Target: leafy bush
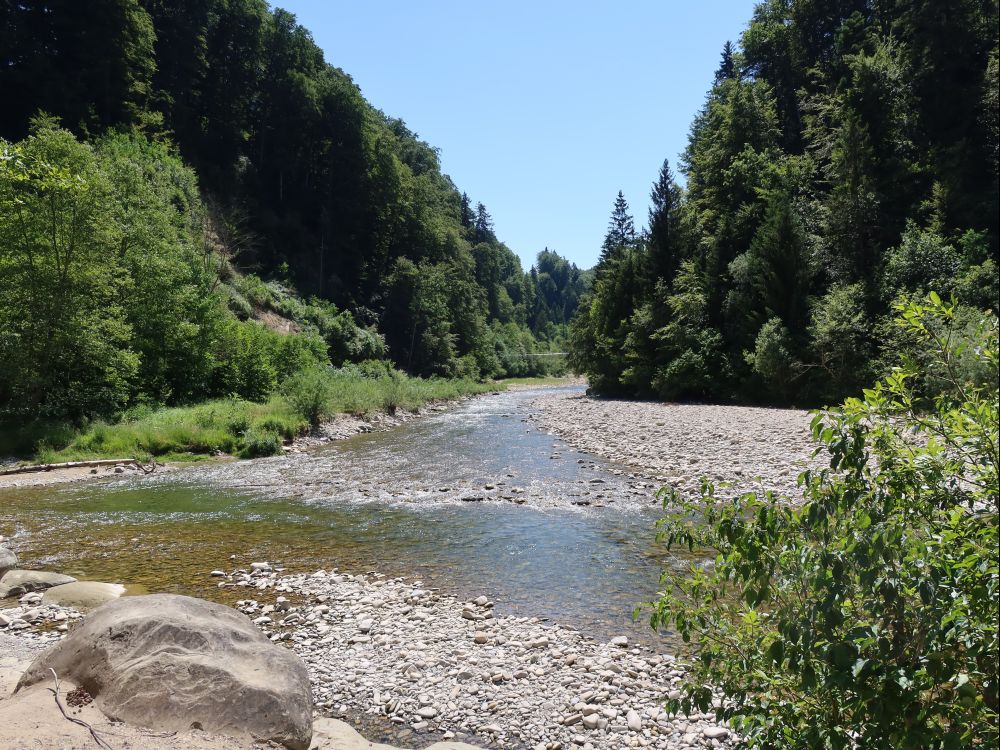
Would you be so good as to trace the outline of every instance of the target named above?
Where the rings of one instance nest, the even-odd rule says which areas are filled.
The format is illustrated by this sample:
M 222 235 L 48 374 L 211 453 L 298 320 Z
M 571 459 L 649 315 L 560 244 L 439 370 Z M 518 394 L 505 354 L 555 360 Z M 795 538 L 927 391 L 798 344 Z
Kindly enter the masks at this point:
M 338 374 L 369 379 L 378 379 L 388 377 L 396 370 L 392 363 L 386 360 L 377 360 L 369 359 L 356 363 L 347 364 L 337 370 Z
M 900 244 L 887 252 L 881 274 L 880 285 L 889 299 L 901 293 L 924 292 L 932 288 L 940 290 L 944 293 L 950 292 L 955 279 L 962 268 L 962 258 L 958 251 L 935 232 L 922 229 L 911 223 L 902 236 Z
M 217 345 L 215 378 L 216 384 L 215 391 L 220 394 L 233 394 L 255 401 L 262 401 L 273 391 L 277 383 L 277 374 L 271 354 L 271 337 L 276 335 L 257 323 L 249 322 L 228 321 L 221 331 Z
M 389 377 L 382 381 L 383 386 L 381 407 L 389 414 L 395 414 L 398 408 L 406 402 L 405 385 L 405 380 L 403 375 L 398 372 L 393 372 Z
M 709 328 L 696 332 L 678 330 L 680 326 L 672 325 L 665 329 L 667 336 L 676 336 L 673 343 L 687 345 L 683 348 L 678 347 L 677 353 L 668 363 L 657 368 L 651 382 L 654 392 L 658 397 L 668 400 L 685 397 L 698 397 L 713 396 L 722 391 L 730 376 L 730 367 L 724 352 L 722 337 L 715 329 Z
M 285 382 L 281 390 L 283 396 L 293 410 L 304 417 L 313 426 L 319 425 L 329 415 L 333 391 L 333 384 L 329 373 L 319 368 L 302 371 Z
M 694 640 L 695 653 L 680 697 L 667 702 L 671 711 L 711 711 L 734 726 L 748 747 L 812 750 L 850 748 L 997 748 L 998 627 L 998 356 L 996 316 L 982 315 L 968 348 L 948 334 L 956 326 L 955 309 L 932 294 L 926 303 L 901 305 L 898 323 L 922 343 L 926 359 L 944 386 L 931 398 L 915 390 L 924 366 L 906 361 L 860 398 L 848 398 L 840 409 L 815 416 L 812 433 L 830 458 L 830 469 L 802 474 L 803 505 L 764 492 L 723 500 L 707 482 L 698 500 L 683 500 L 666 489 L 661 534 L 668 544 L 717 551 L 714 566 L 694 566 L 687 577 L 665 572 L 663 595 L 652 607 L 652 626 L 674 626 L 685 641 Z M 992 375 L 985 385 L 962 377 L 954 365 L 962 356 L 972 356 Z M 721 689 L 725 698 L 715 701 L 711 685 Z
M 300 372 L 328 363 L 325 344 L 319 336 L 312 332 L 308 332 L 300 334 L 286 335 L 280 334 L 271 334 L 271 357 L 278 381 L 280 382 Z
M 267 429 L 253 427 L 244 436 L 238 453 L 239 457 L 244 458 L 266 457 L 280 453 L 282 448 L 282 438 L 278 433 Z
M 813 352 L 825 382 L 824 393 L 835 393 L 854 392 L 863 382 L 870 382 L 867 378 L 871 356 L 870 327 L 864 308 L 864 290 L 861 284 L 836 285 L 813 306 L 809 331 Z
M 264 281 L 259 277 L 253 274 L 248 274 L 239 278 L 236 282 L 236 286 L 241 296 L 251 304 L 257 307 L 265 307 L 270 305 L 273 301 L 272 291 Z

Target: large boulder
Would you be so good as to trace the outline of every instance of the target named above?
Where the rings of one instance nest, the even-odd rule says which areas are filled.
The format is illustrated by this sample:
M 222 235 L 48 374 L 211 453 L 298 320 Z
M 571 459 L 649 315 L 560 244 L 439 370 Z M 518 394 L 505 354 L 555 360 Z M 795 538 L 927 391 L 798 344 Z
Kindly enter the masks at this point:
M 73 608 L 83 612 L 88 612 L 120 597 L 125 593 L 126 589 L 124 585 L 92 581 L 75 581 L 54 586 L 46 590 L 42 598 L 42 603 L 47 604 Z
M 11 597 L 19 597 L 31 592 L 44 590 L 56 586 L 75 582 L 76 578 L 56 573 L 41 571 L 19 570 L 10 570 L 0 576 L 0 599 Z
M 50 670 L 87 690 L 107 717 L 160 731 L 183 731 L 194 728 L 213 733 L 252 737 L 259 740 L 277 742 L 292 750 L 307 750 L 311 739 L 311 692 L 305 664 L 289 650 L 271 643 L 243 614 L 225 606 L 185 596 L 159 594 L 118 599 L 93 611 L 59 643 L 38 657 L 21 678 L 17 690 L 52 678 Z
M 2 576 L 12 569 L 16 568 L 19 562 L 17 557 L 12 550 L 7 547 L 0 544 L 0 576 Z

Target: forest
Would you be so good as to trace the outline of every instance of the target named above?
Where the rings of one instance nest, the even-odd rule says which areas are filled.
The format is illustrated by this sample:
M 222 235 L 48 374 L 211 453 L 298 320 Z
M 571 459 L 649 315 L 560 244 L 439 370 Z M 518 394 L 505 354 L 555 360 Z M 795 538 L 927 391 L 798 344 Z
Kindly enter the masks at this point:
M 83 420 L 112 417 L 137 406 L 183 405 L 221 396 L 263 401 L 291 376 L 310 368 L 380 361 L 414 376 L 477 379 L 540 374 L 562 359 L 531 356 L 559 347 L 590 277 L 547 248 L 528 273 L 496 235 L 487 208 L 460 191 L 441 170 L 437 151 L 396 119 L 372 108 L 347 74 L 325 62 L 321 51 L 292 15 L 260 0 L 100 0 L 93 2 L 25 2 L 4 4 L 0 24 L 0 87 L 5 103 L 0 115 L 0 409 L 8 420 Z
M 592 290 L 572 326 L 571 359 L 597 393 L 651 398 L 817 405 L 834 403 L 874 380 L 908 345 L 893 324 L 894 306 L 930 291 L 959 301 L 958 316 L 970 322 L 998 304 L 998 3 L 961 0 L 929 3 L 875 2 L 867 0 L 770 0 L 758 4 L 737 46 L 727 42 L 705 103 L 695 119 L 679 167 L 683 188 L 666 160 L 652 189 L 647 228 L 639 231 L 621 192 L 615 203 Z

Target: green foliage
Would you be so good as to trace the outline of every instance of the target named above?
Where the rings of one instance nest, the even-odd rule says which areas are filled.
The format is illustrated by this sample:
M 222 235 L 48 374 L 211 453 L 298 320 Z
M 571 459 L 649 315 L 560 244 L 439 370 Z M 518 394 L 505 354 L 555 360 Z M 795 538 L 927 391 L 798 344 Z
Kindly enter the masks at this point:
M 280 453 L 283 444 L 308 431 L 316 423 L 340 413 L 369 415 L 397 408 L 415 410 L 431 401 L 447 400 L 495 389 L 497 385 L 477 383 L 473 380 L 412 378 L 386 367 L 384 363 L 364 363 L 337 370 L 314 368 L 299 373 L 284 383 L 280 391 L 262 403 L 236 397 L 207 401 L 194 406 L 158 408 L 149 404 L 131 408 L 116 422 L 96 421 L 81 427 L 62 423 L 3 424 L 0 430 L 0 452 L 51 462 L 112 457 L 164 457 L 175 460 L 222 452 L 249 458 Z
M 725 500 L 706 482 L 699 499 L 683 499 L 666 489 L 660 535 L 669 544 L 715 552 L 714 566 L 695 566 L 686 574 L 664 573 L 662 598 L 652 606 L 651 624 L 675 628 L 695 649 L 680 698 L 667 702 L 671 711 L 711 712 L 734 725 L 747 747 L 804 749 L 868 747 L 910 749 L 997 746 L 998 630 L 995 608 L 1000 589 L 996 552 L 998 544 L 998 318 L 980 313 L 967 342 L 957 333 L 968 325 L 933 293 L 926 302 L 899 305 L 898 325 L 921 346 L 922 361 L 905 361 L 860 398 L 848 398 L 840 408 L 815 415 L 812 431 L 831 466 L 802 474 L 800 502 L 764 491 Z M 961 359 L 973 358 L 986 378 L 970 380 Z M 926 373 L 933 373 L 938 387 L 932 393 L 923 386 Z M 722 702 L 714 701 L 710 684 L 723 690 Z
M 130 248 L 151 247 L 149 259 L 132 249 L 114 262 L 119 274 L 125 265 L 143 304 L 124 310 L 146 348 L 139 353 L 140 378 L 159 401 L 184 402 L 240 377 L 213 371 L 220 300 L 241 320 L 287 318 L 300 330 L 319 332 L 333 364 L 389 357 L 413 374 L 445 376 L 459 372 L 480 377 L 506 374 L 496 355 L 492 324 L 529 326 L 536 290 L 513 252 L 497 239 L 486 207 L 463 196 L 441 171 L 437 152 L 399 119 L 389 118 L 366 102 L 349 76 L 324 62 L 322 52 L 291 14 L 259 0 L 101 0 L 90 15 L 66 4 L 23 3 L 0 10 L 0 39 L 11 52 L 0 71 L 4 92 L 15 92 L 18 100 L 0 115 L 0 137 L 22 138 L 30 115 L 44 106 L 78 136 L 98 140 L 115 166 L 113 220 L 125 218 Z M 194 180 L 164 142 L 168 135 L 197 174 L 211 210 L 190 201 Z M 266 392 L 269 377 L 258 371 L 260 385 L 236 384 L 239 392 Z M 192 250 L 203 255 L 202 275 L 194 265 L 177 262 Z M 114 128 L 153 135 L 155 145 L 137 136 L 105 135 Z M 407 280 L 407 262 L 420 271 L 421 278 Z M 562 311 L 564 324 L 575 302 Z M 202 254 L 201 238 L 212 250 Z
M 120 272 L 110 250 L 119 239 L 115 226 L 106 221 L 112 201 L 110 184 L 93 150 L 46 120 L 38 120 L 30 136 L 18 145 L 0 141 L 0 374 L 0 403 L 23 415 L 77 418 L 85 414 L 113 411 L 126 403 L 140 361 L 130 344 L 132 332 L 121 302 L 130 280 Z
M 780 318 L 775 317 L 768 320 L 761 328 L 756 338 L 754 352 L 746 354 L 746 359 L 756 373 L 763 378 L 768 387 L 785 396 L 790 382 L 795 375 L 796 365 L 792 352 L 793 346 L 789 332 Z
M 254 322 L 228 321 L 223 327 L 217 345 L 214 390 L 220 393 L 231 394 L 255 401 L 262 401 L 275 389 L 278 379 L 273 353 L 275 339 L 280 335 L 270 332 L 263 326 Z
M 333 384 L 325 371 L 317 368 L 302 371 L 285 381 L 282 386 L 281 394 L 295 412 L 302 415 L 313 426 L 319 425 L 322 421 L 330 416 L 329 409 L 333 396 Z
M 889 250 L 885 259 L 882 272 L 881 287 L 884 294 L 893 299 L 900 295 L 926 293 L 930 288 L 948 296 L 953 292 L 956 279 L 963 267 L 962 258 L 958 251 L 939 235 L 911 224 L 902 236 L 900 245 Z
M 238 452 L 239 458 L 254 458 L 275 455 L 281 452 L 282 444 L 281 436 L 275 432 L 264 427 L 252 427 L 245 433 Z
M 224 315 L 218 297 L 212 293 L 216 278 L 205 263 L 201 239 L 203 212 L 195 176 L 169 147 L 136 136 L 110 135 L 96 143 L 100 168 L 110 185 L 110 200 L 98 221 L 115 228 L 114 245 L 108 248 L 122 283 L 122 304 L 139 364 L 135 390 L 158 402 L 182 402 L 203 396 L 209 388 L 213 366 L 211 346 Z
M 997 75 L 997 3 L 907 4 L 788 2 L 759 2 L 738 47 L 727 44 L 706 103 L 695 119 L 681 165 L 687 184 L 681 192 L 665 163 L 653 187 L 644 262 L 630 306 L 614 311 L 600 286 L 582 306 L 570 338 L 574 367 L 589 374 L 593 390 L 624 395 L 829 403 L 856 391 L 872 371 L 871 362 L 892 357 L 899 336 L 887 334 L 891 303 L 933 289 L 977 310 L 997 309 L 998 299 Z M 681 281 L 700 290 L 706 312 L 697 322 L 679 325 L 673 300 Z M 609 246 L 625 244 L 618 219 L 605 239 L 599 270 L 611 267 Z
M 528 326 L 537 337 L 555 344 L 561 344 L 567 335 L 567 325 L 574 316 L 583 297 L 590 288 L 591 274 L 581 270 L 554 251 L 546 248 L 538 254 L 535 266 L 529 271 L 528 277 L 531 306 L 528 316 Z
M 872 347 L 869 340 L 870 323 L 864 311 L 864 293 L 862 284 L 834 285 L 826 295 L 814 304 L 809 332 L 814 361 L 822 369 L 827 385 L 822 391 L 831 398 L 846 392 L 855 392 L 865 383 L 870 381 Z

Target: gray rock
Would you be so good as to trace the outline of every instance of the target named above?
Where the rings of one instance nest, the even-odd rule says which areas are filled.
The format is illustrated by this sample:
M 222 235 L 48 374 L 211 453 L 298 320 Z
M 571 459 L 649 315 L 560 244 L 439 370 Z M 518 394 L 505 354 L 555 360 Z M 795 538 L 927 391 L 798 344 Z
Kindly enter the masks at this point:
M 6 546 L 0 545 L 0 576 L 3 576 L 8 571 L 17 567 L 19 563 L 17 556 Z
M 725 739 L 730 733 L 728 729 L 718 726 L 710 726 L 703 728 L 702 733 L 707 739 Z
M 637 732 L 641 731 L 642 727 L 642 722 L 639 713 L 633 710 L 629 710 L 626 715 L 626 722 L 630 731 Z
M 108 717 L 160 731 L 183 731 L 196 727 L 212 733 L 242 736 L 276 742 L 292 750 L 305 750 L 310 746 L 312 705 L 308 675 L 304 663 L 289 650 L 273 644 L 243 615 L 225 606 L 189 597 L 163 594 L 119 599 L 94 611 L 63 640 L 37 658 L 22 677 L 17 690 L 52 678 L 49 670 L 87 690 Z
M 90 611 L 118 598 L 125 593 L 125 587 L 119 584 L 114 584 L 92 581 L 77 581 L 51 587 L 45 591 L 42 597 L 41 603 L 75 608 L 83 612 Z
M 76 578 L 56 573 L 41 571 L 19 570 L 11 570 L 0 577 L 0 599 L 11 597 L 20 597 L 27 593 L 44 590 L 54 586 L 76 582 Z

